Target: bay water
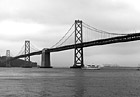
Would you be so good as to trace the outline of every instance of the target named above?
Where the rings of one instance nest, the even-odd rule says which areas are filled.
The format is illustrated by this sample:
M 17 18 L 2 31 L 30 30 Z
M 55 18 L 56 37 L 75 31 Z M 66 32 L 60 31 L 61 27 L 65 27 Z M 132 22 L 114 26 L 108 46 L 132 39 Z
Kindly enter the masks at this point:
M 53 68 L 49 69 L 43 68 L 0 68 L 0 97 L 140 97 L 140 71 L 139 71 L 135 69 L 111 69 L 91 70 L 72 69 L 66 68 Z

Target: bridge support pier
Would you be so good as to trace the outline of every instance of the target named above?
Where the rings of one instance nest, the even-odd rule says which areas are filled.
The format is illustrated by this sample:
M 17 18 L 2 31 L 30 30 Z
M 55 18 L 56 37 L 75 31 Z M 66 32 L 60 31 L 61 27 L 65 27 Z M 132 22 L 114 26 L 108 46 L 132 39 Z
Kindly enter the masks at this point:
M 50 52 L 45 49 L 43 49 L 42 53 L 41 66 L 40 68 L 52 68 L 50 62 Z

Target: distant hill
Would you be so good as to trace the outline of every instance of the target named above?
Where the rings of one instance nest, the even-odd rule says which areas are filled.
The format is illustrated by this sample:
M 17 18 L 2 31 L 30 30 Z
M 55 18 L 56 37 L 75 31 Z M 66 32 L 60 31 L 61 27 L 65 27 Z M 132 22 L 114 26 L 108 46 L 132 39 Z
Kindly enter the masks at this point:
M 26 66 L 37 67 L 37 63 L 35 62 L 27 62 L 21 59 L 17 59 L 10 62 L 10 67 L 21 67 Z M 1 58 L 0 56 L 0 67 L 6 67 L 6 56 L 2 56 Z M 11 56 L 10 58 L 12 58 Z

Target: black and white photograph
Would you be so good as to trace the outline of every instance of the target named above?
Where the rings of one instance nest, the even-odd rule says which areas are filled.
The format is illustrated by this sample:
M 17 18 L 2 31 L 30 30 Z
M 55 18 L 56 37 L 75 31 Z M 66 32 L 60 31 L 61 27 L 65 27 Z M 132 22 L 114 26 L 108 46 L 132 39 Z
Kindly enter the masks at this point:
M 0 97 L 140 97 L 140 0 L 0 0 Z

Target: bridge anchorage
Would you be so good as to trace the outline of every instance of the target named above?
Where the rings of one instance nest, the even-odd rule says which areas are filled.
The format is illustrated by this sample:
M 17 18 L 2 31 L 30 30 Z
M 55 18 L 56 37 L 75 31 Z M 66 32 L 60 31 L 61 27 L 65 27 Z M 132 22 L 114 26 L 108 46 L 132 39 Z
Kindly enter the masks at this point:
M 45 48 L 42 50 L 42 54 L 41 58 L 42 56 L 41 61 L 41 67 L 39 68 L 52 68 L 50 61 L 50 53 L 49 49 Z

